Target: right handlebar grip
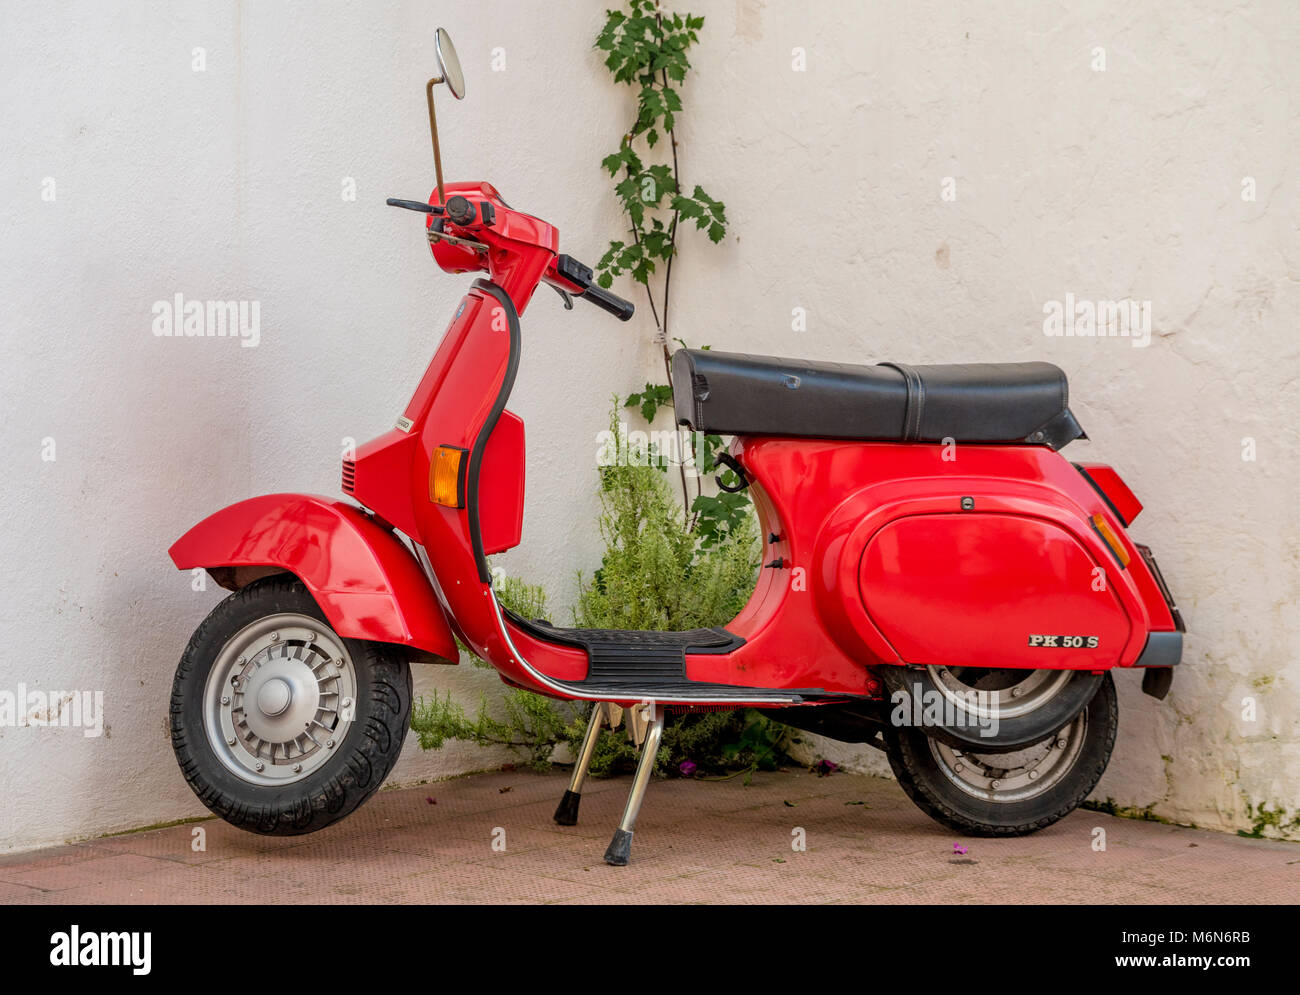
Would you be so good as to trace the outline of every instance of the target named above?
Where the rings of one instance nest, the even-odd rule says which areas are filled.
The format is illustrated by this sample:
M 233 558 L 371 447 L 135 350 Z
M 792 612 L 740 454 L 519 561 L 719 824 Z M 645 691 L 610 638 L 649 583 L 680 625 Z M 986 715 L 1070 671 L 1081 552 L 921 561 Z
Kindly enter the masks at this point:
M 632 303 L 602 288 L 595 284 L 591 284 L 581 295 L 581 299 L 587 300 L 623 321 L 627 321 L 632 318 L 635 310 Z

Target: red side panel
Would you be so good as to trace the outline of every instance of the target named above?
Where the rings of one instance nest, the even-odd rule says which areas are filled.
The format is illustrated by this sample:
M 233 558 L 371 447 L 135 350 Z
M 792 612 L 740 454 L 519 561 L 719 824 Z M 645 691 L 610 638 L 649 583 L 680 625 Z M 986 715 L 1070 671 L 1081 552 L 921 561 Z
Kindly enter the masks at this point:
M 479 524 L 485 555 L 497 553 L 518 545 L 521 539 L 524 502 L 525 433 L 523 420 L 509 411 L 503 411 L 485 446 L 479 478 Z
M 459 655 L 444 614 L 431 585 L 415 558 L 393 533 L 382 528 L 352 505 L 310 495 L 277 494 L 254 498 L 226 507 L 200 522 L 176 541 L 168 552 L 179 569 L 252 566 L 280 568 L 296 575 L 312 594 L 336 632 L 345 637 L 409 645 L 455 662 Z
M 908 516 L 894 520 L 875 533 L 862 556 L 858 585 L 868 614 L 906 663 L 960 666 L 1050 668 L 1108 668 L 1116 664 L 1130 634 L 1130 622 L 1111 587 L 1098 583 L 1097 562 L 1069 531 L 1048 521 L 1019 515 L 968 513 Z

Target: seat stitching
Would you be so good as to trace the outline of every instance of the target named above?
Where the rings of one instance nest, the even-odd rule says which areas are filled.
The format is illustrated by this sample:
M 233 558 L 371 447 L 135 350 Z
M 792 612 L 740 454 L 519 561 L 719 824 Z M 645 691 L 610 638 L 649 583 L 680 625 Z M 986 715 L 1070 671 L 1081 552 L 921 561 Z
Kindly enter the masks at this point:
M 922 425 L 924 402 L 925 404 L 925 388 L 924 381 L 919 372 L 916 373 L 917 391 L 917 412 L 915 422 L 915 427 L 913 438 L 919 440 Z

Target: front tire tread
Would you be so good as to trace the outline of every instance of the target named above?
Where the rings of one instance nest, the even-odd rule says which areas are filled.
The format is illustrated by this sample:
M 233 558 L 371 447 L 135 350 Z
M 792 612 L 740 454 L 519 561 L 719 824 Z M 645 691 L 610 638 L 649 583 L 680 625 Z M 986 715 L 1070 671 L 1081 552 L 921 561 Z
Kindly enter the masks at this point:
M 218 782 L 233 780 L 206 741 L 200 718 L 194 714 L 195 696 L 200 697 L 214 654 L 241 628 L 260 616 L 289 611 L 327 621 L 303 584 L 289 573 L 263 578 L 235 592 L 218 605 L 196 629 L 177 667 L 169 709 L 172 744 L 184 779 L 205 807 L 235 827 L 265 835 L 298 835 L 317 831 L 349 815 L 379 788 L 398 759 L 408 726 L 413 692 L 408 662 L 393 648 L 380 643 L 346 640 L 356 670 L 370 674 L 367 715 L 354 718 L 353 730 L 337 748 L 350 750 L 343 762 L 331 761 L 314 774 L 329 774 L 323 782 L 313 777 L 280 789 L 239 782 L 234 788 L 250 792 L 244 799 Z M 257 802 L 252 800 L 260 791 L 273 800 Z

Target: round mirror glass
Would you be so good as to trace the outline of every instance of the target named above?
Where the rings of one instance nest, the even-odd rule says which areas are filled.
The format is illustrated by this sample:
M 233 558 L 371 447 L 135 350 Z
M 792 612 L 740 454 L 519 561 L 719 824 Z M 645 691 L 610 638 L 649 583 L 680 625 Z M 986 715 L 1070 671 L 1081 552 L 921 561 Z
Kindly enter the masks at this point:
M 451 93 L 457 99 L 463 99 L 465 95 L 465 88 L 464 79 L 460 63 L 454 46 L 448 33 L 442 28 L 438 28 L 436 32 L 436 51 L 438 63 L 443 79 Z

